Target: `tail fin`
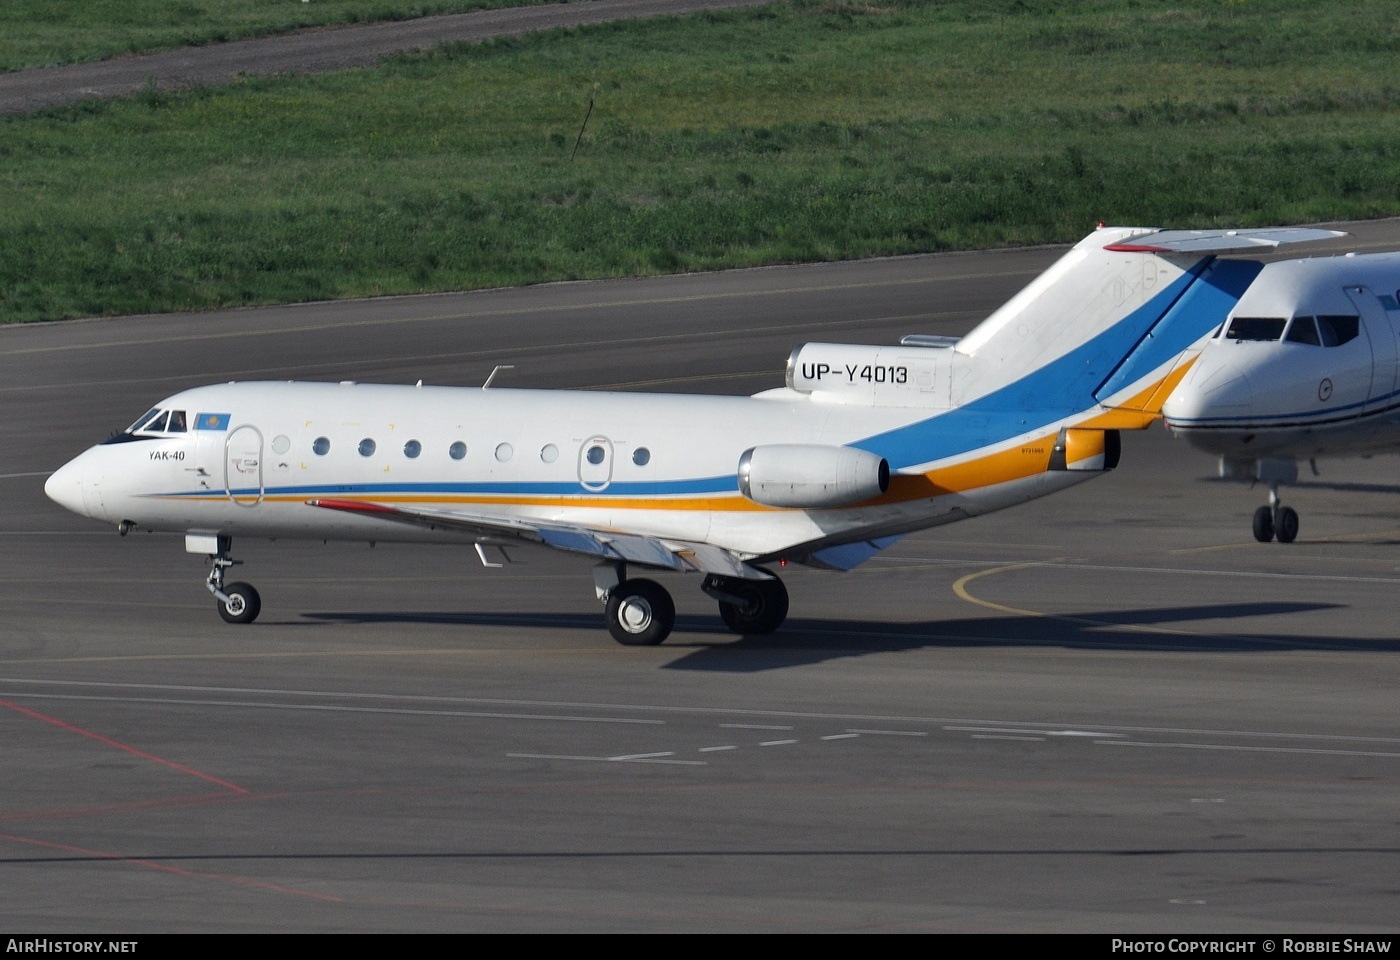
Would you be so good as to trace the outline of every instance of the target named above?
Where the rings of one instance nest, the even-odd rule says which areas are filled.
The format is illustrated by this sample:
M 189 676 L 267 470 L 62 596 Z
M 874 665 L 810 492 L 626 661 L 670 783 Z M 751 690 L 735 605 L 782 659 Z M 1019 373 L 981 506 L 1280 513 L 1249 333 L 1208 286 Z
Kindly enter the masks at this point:
M 1255 260 L 1216 260 L 1219 253 L 1335 238 L 1344 234 L 1322 229 L 1282 228 L 1241 231 L 1166 231 L 1138 228 L 1102 228 L 1079 243 L 1059 261 L 957 343 L 951 406 L 975 405 L 995 409 L 1033 409 L 1068 416 L 1095 408 L 1120 412 L 1119 421 L 1099 426 L 1145 426 L 1155 417 L 1170 388 L 1172 370 L 1190 347 L 1220 324 L 1263 266 Z
M 1144 428 L 1159 416 L 1160 407 L 1183 372 L 1183 355 L 1220 324 L 1263 266 L 1255 260 L 1216 260 L 1217 253 L 1336 238 L 1343 234 L 1321 229 L 1292 228 L 1245 231 L 1164 231 L 1136 228 L 1100 228 L 950 348 L 935 350 L 946 385 L 935 401 L 923 403 L 932 416 L 917 423 L 865 439 L 855 446 L 880 454 L 897 470 L 923 470 L 922 465 L 999 445 L 1015 448 L 1024 437 L 1053 436 L 1068 428 L 1103 431 Z M 1102 463 L 1110 463 L 1109 448 L 1104 446 Z M 1099 462 L 1094 452 L 1084 462 Z

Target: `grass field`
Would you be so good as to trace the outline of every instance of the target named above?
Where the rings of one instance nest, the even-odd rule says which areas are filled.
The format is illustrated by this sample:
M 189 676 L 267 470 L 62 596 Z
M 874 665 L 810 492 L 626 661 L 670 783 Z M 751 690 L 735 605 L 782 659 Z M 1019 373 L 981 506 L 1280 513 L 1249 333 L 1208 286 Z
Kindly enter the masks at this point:
M 485 8 L 522 6 L 556 0 L 305 0 L 65 0 L 5 0 L 0 5 L 0 71 L 90 61 L 190 44 L 204 44 L 316 26 L 396 19 Z
M 252 80 L 224 89 L 95 104 L 0 122 L 0 318 L 11 321 L 409 292 L 1076 239 L 1098 220 L 1188 226 L 1284 223 L 1400 214 L 1400 92 L 1392 68 L 1400 49 L 1400 6 L 1350 1 L 1319 7 L 1305 0 L 1012 2 L 960 0 L 938 3 L 797 0 L 766 8 L 539 35 L 312 78 Z M 570 158 L 591 97 L 595 105 L 576 157 Z

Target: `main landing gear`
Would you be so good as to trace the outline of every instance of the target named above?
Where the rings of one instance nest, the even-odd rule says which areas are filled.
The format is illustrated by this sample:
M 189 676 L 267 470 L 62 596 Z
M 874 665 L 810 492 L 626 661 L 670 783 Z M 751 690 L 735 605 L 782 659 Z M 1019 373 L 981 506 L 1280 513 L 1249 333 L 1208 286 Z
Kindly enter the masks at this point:
M 216 597 L 218 613 L 227 623 L 242 624 L 252 623 L 260 613 L 261 603 L 259 594 L 250 584 L 239 582 L 224 584 L 224 572 L 228 568 L 242 563 L 230 558 L 231 538 L 217 537 L 217 552 L 210 556 L 211 570 L 206 582 L 209 590 Z
M 1275 538 L 1281 543 L 1291 543 L 1296 539 L 1299 527 L 1299 518 L 1296 510 L 1280 505 L 1277 485 L 1270 485 L 1270 504 L 1257 509 L 1253 518 L 1253 532 L 1255 539 L 1261 542 L 1269 542 Z
M 717 600 L 721 617 L 730 629 L 739 635 L 762 635 L 774 632 L 785 621 L 789 607 L 788 593 L 780 579 L 752 580 L 725 577 L 707 574 L 701 589 Z
M 659 583 L 646 579 L 627 579 L 625 565 L 620 563 L 595 566 L 595 585 L 598 597 L 605 604 L 607 628 L 615 640 L 624 645 L 659 645 L 671 633 L 675 623 L 675 607 L 669 594 Z M 789 606 L 787 590 L 779 579 L 749 580 L 713 575 L 706 576 L 701 589 L 718 601 L 721 616 L 730 629 L 741 635 L 759 635 L 774 632 L 785 620 Z

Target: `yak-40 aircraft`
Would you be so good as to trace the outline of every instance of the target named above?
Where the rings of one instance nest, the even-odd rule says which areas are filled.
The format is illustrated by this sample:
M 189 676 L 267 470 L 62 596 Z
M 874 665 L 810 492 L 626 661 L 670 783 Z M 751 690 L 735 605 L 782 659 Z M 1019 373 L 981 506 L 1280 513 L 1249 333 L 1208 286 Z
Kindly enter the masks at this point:
M 1263 481 L 1269 488 L 1269 505 L 1260 506 L 1253 517 L 1253 534 L 1260 541 L 1293 542 L 1300 523 L 1295 509 L 1280 504 L 1278 486 L 1296 482 L 1298 461 L 1320 458 L 1394 453 L 1400 444 L 1400 252 L 1283 261 L 1266 266 L 1216 334 L 1203 346 L 1191 370 L 1163 407 L 1168 427 L 1197 447 L 1220 457 L 1220 476 L 1250 482 Z
M 81 454 L 48 478 L 46 494 L 72 511 L 130 529 L 181 533 L 188 552 L 210 556 L 208 586 L 225 621 L 248 624 L 258 616 L 261 599 L 250 584 L 224 582 L 236 536 L 473 544 L 485 564 L 488 549 L 523 540 L 590 557 L 609 630 L 623 644 L 658 644 L 670 633 L 676 617 L 670 595 L 655 581 L 631 576 L 638 569 L 697 572 L 728 626 L 742 634 L 771 633 L 787 616 L 788 593 L 768 567 L 787 562 L 846 571 L 906 534 L 1036 499 L 1113 469 L 1119 458 L 1119 430 L 1146 428 L 1189 366 L 1188 351 L 1221 323 L 1263 268 L 1256 260 L 1217 259 L 1217 254 L 1340 236 L 1327 230 L 1171 231 L 1102 227 L 961 339 L 914 335 L 895 346 L 807 343 L 791 352 L 784 386 L 748 398 L 297 382 L 232 383 L 191 389 L 162 400 L 125 431 Z

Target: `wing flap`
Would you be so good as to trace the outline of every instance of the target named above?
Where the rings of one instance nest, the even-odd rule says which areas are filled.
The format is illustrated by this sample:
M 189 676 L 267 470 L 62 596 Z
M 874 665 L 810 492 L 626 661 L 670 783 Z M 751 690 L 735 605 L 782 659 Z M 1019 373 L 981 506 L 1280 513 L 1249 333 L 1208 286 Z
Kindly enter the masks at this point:
M 771 575 L 747 564 L 732 552 L 710 544 L 672 540 L 589 528 L 584 526 L 424 509 L 416 507 L 392 506 L 366 501 L 330 498 L 306 500 L 307 505 L 385 521 L 408 524 L 430 529 L 454 530 L 483 538 L 508 537 L 580 554 L 663 569 L 709 573 L 746 579 L 770 579 Z

